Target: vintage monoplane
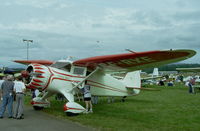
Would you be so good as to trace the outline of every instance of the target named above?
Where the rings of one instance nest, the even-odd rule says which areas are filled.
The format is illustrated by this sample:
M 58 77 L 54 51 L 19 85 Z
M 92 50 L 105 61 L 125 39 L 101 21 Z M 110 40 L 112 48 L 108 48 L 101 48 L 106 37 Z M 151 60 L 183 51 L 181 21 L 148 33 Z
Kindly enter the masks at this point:
M 85 111 L 85 108 L 79 104 L 75 102 L 74 97 L 76 93 L 78 87 L 82 89 L 86 80 L 91 87 L 91 94 L 97 96 L 129 96 L 137 94 L 140 92 L 141 86 L 140 74 L 138 70 L 155 67 L 162 65 L 171 63 L 176 62 L 187 59 L 195 55 L 197 53 L 192 50 L 164 50 L 162 51 L 134 52 L 122 54 L 112 55 L 99 56 L 82 59 L 74 61 L 57 61 L 57 62 L 42 60 L 14 60 L 16 62 L 28 65 L 26 72 L 22 73 L 23 76 L 26 77 L 27 83 L 27 88 L 34 89 L 38 89 L 45 92 L 42 97 L 37 97 L 32 100 L 32 104 L 35 109 L 39 109 L 50 106 L 50 102 L 45 99 L 57 93 L 60 93 L 64 95 L 68 101 L 64 106 L 64 110 L 68 115 L 73 114 L 81 113 Z M 119 80 L 111 76 L 109 72 L 121 72 L 119 71 L 127 73 L 123 79 Z

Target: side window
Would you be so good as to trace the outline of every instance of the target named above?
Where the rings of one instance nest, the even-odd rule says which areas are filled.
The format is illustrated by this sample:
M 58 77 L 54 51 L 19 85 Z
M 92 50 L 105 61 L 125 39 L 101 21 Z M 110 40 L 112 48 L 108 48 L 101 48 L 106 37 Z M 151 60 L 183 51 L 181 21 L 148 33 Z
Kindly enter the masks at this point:
M 85 75 L 85 71 L 86 73 L 85 68 L 81 67 L 74 67 L 73 75 L 74 74 L 81 75 Z

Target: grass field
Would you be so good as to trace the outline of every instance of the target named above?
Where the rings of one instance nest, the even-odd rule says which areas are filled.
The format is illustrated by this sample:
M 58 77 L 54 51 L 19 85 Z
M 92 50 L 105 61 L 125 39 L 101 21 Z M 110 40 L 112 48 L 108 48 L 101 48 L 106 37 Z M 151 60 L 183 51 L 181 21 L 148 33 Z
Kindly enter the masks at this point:
M 137 130 L 141 131 L 152 130 L 157 131 L 155 130 L 163 131 L 167 130 L 176 131 L 200 131 L 200 93 L 193 94 L 189 94 L 187 88 L 179 86 L 173 87 L 153 87 L 161 90 L 159 91 L 141 91 L 140 95 L 128 97 L 125 102 L 121 102 L 119 98 L 115 98 L 115 102 L 110 104 L 107 103 L 107 99 L 105 97 L 99 98 L 99 104 L 94 105 L 94 114 L 83 114 L 73 117 L 67 117 L 63 112 L 63 106 L 66 102 L 52 100 L 51 104 L 51 108 L 45 109 L 43 111 L 56 116 L 64 119 L 68 119 L 82 124 L 88 126 L 96 128 L 97 130 L 124 131 L 133 131 Z M 83 103 L 80 104 L 84 105 Z

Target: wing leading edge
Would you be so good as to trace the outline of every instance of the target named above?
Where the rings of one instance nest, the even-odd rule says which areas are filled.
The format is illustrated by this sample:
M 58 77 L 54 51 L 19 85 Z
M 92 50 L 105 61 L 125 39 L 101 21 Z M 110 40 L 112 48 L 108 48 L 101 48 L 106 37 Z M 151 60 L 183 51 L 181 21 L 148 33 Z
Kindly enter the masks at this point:
M 162 65 L 176 62 L 184 60 L 189 58 L 195 55 L 197 53 L 193 50 L 166 50 L 162 51 L 153 51 L 143 52 L 131 53 L 112 55 L 100 56 L 92 57 L 84 59 L 81 59 L 73 62 L 74 65 L 90 67 L 88 68 L 94 68 L 98 66 L 102 67 L 104 71 L 124 71 L 128 72 L 131 71 L 140 70 L 146 68 L 161 66 Z
M 50 65 L 54 63 L 53 61 L 43 60 L 14 60 L 14 62 L 19 63 L 26 65 L 34 63 L 45 65 Z

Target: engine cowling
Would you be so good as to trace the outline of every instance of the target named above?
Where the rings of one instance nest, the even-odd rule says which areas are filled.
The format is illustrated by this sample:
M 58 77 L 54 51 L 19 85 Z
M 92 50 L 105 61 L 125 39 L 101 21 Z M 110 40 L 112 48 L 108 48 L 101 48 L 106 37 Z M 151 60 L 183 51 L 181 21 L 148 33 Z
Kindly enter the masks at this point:
M 26 73 L 22 73 L 22 76 L 24 76 L 26 80 L 26 87 L 30 89 L 37 89 L 42 90 L 46 89 L 49 83 L 49 78 L 51 77 L 51 73 L 49 68 L 46 66 L 39 64 L 30 64 L 26 70 Z

